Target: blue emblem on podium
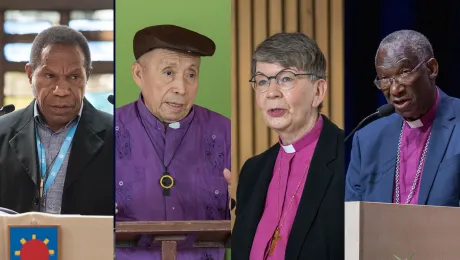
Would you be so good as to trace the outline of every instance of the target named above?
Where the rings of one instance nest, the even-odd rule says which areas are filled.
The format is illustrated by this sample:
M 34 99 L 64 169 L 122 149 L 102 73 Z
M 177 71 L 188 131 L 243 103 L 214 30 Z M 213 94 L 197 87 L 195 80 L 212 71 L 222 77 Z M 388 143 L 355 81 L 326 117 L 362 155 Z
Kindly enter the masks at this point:
M 43 225 L 11 225 L 9 228 L 9 234 L 8 238 L 9 244 L 9 260 L 59 260 L 59 245 L 60 233 L 59 226 Z

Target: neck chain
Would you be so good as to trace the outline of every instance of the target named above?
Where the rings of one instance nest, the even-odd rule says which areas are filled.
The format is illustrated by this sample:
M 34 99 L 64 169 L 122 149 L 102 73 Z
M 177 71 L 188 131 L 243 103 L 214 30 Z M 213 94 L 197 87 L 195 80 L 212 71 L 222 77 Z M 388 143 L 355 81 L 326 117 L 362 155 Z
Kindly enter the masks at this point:
M 281 216 L 282 210 L 283 206 L 284 208 L 284 203 L 281 205 L 281 209 L 279 206 L 279 193 L 281 177 L 281 166 L 280 168 L 278 172 L 279 172 L 278 185 L 278 193 L 277 200 L 278 208 L 278 212 L 277 216 L 279 216 L 280 220 L 279 219 L 278 229 L 280 229 L 285 220 L 286 216 L 290 209 L 292 205 L 293 200 L 299 189 L 301 184 L 304 182 L 304 179 L 307 172 L 308 166 L 305 169 L 304 174 L 302 178 L 298 184 L 294 193 L 292 196 L 285 213 L 284 213 L 283 217 Z M 287 191 L 288 181 L 287 179 L 286 186 L 286 190 L 285 195 L 286 197 Z M 284 202 L 284 197 L 283 196 L 283 200 Z
M 426 143 L 423 150 L 413 183 L 408 196 L 405 204 L 409 204 L 415 193 L 416 188 L 418 183 L 419 183 L 420 175 L 421 174 L 423 165 L 425 160 L 429 145 L 431 136 L 431 130 L 430 133 Z M 400 199 L 400 181 L 399 183 L 400 175 L 400 158 L 402 138 L 404 129 L 404 122 L 400 133 L 398 145 L 397 156 L 395 176 L 395 184 L 396 188 L 395 195 L 395 203 L 400 204 L 401 204 Z
M 142 123 L 143 127 L 146 132 L 149 139 L 159 159 L 163 165 L 164 169 L 164 171 L 162 175 L 159 180 L 159 184 L 163 189 L 163 195 L 165 196 L 169 196 L 170 194 L 170 190 L 175 184 L 175 180 L 170 174 L 168 168 L 172 162 L 176 154 L 180 148 L 183 140 L 184 140 L 193 122 L 194 116 L 193 114 L 191 120 L 187 127 L 185 132 L 180 140 L 178 147 L 177 147 L 172 156 L 168 164 L 165 164 L 164 158 L 162 159 L 159 152 L 157 150 L 155 146 L 154 140 L 149 131 L 140 113 L 139 108 L 137 108 L 137 112 L 140 119 Z M 167 128 L 167 125 L 164 125 L 165 128 Z
M 277 213 L 277 218 L 279 215 L 279 221 L 271 240 L 271 244 L 268 253 L 268 255 L 265 255 L 265 260 L 268 256 L 272 256 L 276 247 L 277 244 L 282 238 L 280 234 L 280 230 L 281 226 L 284 222 L 287 215 L 292 205 L 292 203 L 302 183 L 304 182 L 305 176 L 307 173 L 308 165 L 305 169 L 304 174 L 301 180 L 298 184 L 294 193 L 292 196 L 285 213 L 284 212 L 284 216 L 281 216 L 283 210 L 284 202 L 284 196 L 283 198 L 283 202 L 281 205 L 281 210 L 280 208 L 279 197 L 279 193 L 281 177 L 281 168 L 283 160 L 282 159 L 282 154 L 280 159 L 281 161 L 280 166 L 278 170 L 278 187 L 277 206 L 278 204 Z M 287 179 L 286 186 L 286 195 L 288 185 L 288 181 Z

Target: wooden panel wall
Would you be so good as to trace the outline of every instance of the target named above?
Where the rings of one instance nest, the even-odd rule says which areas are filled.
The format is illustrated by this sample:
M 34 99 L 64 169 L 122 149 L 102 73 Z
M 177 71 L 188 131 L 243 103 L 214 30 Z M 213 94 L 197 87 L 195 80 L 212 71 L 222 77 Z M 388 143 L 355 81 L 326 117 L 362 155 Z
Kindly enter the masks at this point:
M 257 110 L 254 100 L 254 94 L 249 82 L 251 75 L 251 56 L 256 46 L 269 36 L 279 32 L 303 32 L 316 40 L 327 60 L 328 90 L 324 103 L 323 113 L 343 129 L 344 121 L 344 100 L 343 27 L 343 0 L 232 0 L 232 178 L 232 196 L 235 196 L 239 170 L 247 159 L 264 151 L 278 141 L 277 134 L 267 128 Z

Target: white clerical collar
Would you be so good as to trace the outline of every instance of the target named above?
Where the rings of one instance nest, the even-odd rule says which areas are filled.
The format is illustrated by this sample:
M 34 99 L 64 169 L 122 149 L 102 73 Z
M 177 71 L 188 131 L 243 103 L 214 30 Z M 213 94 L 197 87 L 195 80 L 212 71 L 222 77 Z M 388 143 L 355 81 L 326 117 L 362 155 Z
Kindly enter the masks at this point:
M 281 145 L 281 146 L 286 153 L 295 153 L 296 151 L 293 145 L 291 144 L 289 145 Z
M 419 119 L 418 119 L 414 121 L 406 121 L 406 122 L 410 128 L 419 128 L 424 126 L 423 122 Z
M 173 129 L 179 129 L 180 127 L 180 122 L 172 122 L 174 123 L 170 123 L 168 126 Z

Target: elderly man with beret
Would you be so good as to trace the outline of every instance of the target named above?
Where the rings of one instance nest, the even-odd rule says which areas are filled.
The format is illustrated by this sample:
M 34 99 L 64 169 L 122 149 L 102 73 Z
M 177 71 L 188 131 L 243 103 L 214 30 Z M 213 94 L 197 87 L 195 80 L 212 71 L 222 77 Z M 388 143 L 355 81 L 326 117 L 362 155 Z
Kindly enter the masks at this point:
M 197 94 L 201 56 L 213 56 L 216 47 L 213 41 L 207 37 L 193 31 L 173 25 L 158 25 L 142 29 L 135 34 L 133 42 L 135 61 L 132 66 L 133 79 L 141 90 L 138 100 L 116 110 L 116 183 L 117 221 L 171 221 L 194 220 L 226 220 L 230 218 L 228 187 L 223 171 L 230 168 L 230 135 L 231 128 L 230 119 L 193 103 Z M 116 259 L 160 259 L 161 251 L 157 243 L 153 243 L 151 238 L 146 236 L 134 241 L 135 246 L 128 248 L 117 248 Z M 224 259 L 225 252 L 221 249 L 193 248 L 186 241 L 178 246 L 178 259 Z

